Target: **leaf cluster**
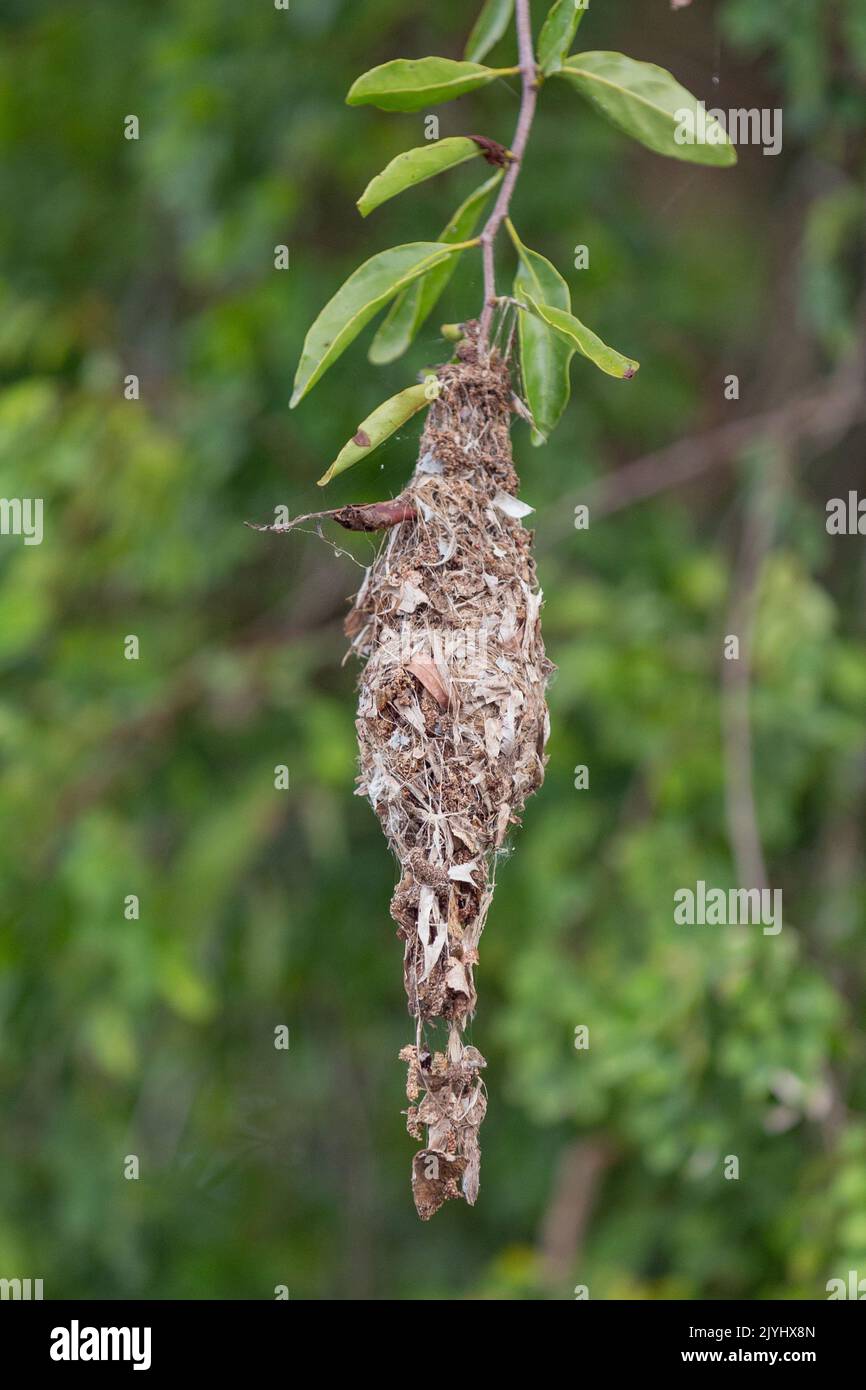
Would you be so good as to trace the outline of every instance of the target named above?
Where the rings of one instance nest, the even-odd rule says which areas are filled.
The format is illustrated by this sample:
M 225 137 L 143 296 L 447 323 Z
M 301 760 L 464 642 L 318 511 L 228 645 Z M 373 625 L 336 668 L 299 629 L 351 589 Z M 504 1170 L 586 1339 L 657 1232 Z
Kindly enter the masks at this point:
M 378 364 L 395 361 L 408 347 L 433 310 L 464 251 L 479 248 L 481 237 L 474 235 L 482 211 L 500 178 L 500 173 L 479 186 L 455 211 L 436 243 L 411 243 L 378 253 L 356 270 L 320 313 L 307 333 L 290 403 L 295 407 L 381 308 L 391 306 L 370 347 L 369 359 Z M 736 162 L 735 150 L 723 129 L 667 70 L 612 51 L 569 52 L 587 8 L 573 0 L 554 0 L 540 33 L 536 56 L 536 83 L 558 76 L 610 123 L 655 153 L 695 163 L 723 166 Z M 570 362 L 576 352 L 610 376 L 628 381 L 640 363 L 610 347 L 573 313 L 569 286 L 549 260 L 523 244 L 510 220 L 507 226 L 518 257 L 512 297 L 518 314 L 520 371 L 535 445 L 545 443 L 567 406 L 570 393 Z M 491 67 L 480 62 L 505 33 L 513 17 L 514 0 L 487 0 L 467 42 L 463 61 L 433 56 L 416 60 L 396 59 L 364 72 L 351 86 L 346 99 L 349 106 L 372 105 L 386 111 L 413 112 L 457 98 L 520 71 L 519 67 Z M 403 191 L 474 158 L 489 157 L 494 143 L 481 137 L 451 137 L 402 152 L 371 180 L 356 204 L 363 217 Z M 325 482 L 377 447 L 402 423 L 406 390 L 384 402 L 358 429 L 368 443 L 362 448 L 347 443 L 321 481 Z

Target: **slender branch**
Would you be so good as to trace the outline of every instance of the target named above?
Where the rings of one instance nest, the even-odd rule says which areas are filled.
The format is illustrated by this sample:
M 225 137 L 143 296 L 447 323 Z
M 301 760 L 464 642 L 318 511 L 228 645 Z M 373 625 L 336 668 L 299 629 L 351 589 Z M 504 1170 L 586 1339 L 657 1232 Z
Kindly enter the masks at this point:
M 795 396 L 778 407 L 721 425 L 704 433 L 689 437 L 628 464 L 592 487 L 595 516 L 611 514 L 668 488 L 686 483 L 717 465 L 727 462 L 754 439 L 762 435 L 786 441 L 831 436 L 840 428 L 843 432 L 866 416 L 862 384 L 858 381 L 838 383 L 836 379 L 830 379 L 813 390 Z
M 754 640 L 761 578 L 772 548 L 781 496 L 789 464 L 786 447 L 778 440 L 772 444 L 760 483 L 755 485 L 744 528 L 726 631 L 739 636 L 739 659 L 721 661 L 723 751 L 725 768 L 725 802 L 729 838 L 739 885 L 748 888 L 768 888 L 769 882 L 757 813 L 751 709 Z
M 846 370 L 799 393 L 778 407 L 695 434 L 631 462 L 592 483 L 563 502 L 561 513 L 552 518 L 544 534 L 549 542 L 571 531 L 573 505 L 578 502 L 588 505 L 594 518 L 607 517 L 674 487 L 682 486 L 716 468 L 727 464 L 755 439 L 765 437 L 788 446 L 811 440 L 822 446 L 843 436 L 856 425 L 866 421 L 866 403 L 861 368 L 859 374 Z
M 349 504 L 341 508 L 301 515 L 286 523 L 277 523 L 266 525 L 244 522 L 249 528 L 262 532 L 286 533 L 304 522 L 329 518 L 348 530 L 368 532 L 382 530 L 416 518 L 417 514 L 414 504 L 401 498 L 392 501 L 357 505 Z
M 533 121 L 537 98 L 537 77 L 532 38 L 529 0 L 516 0 L 516 25 L 522 87 L 522 96 L 517 125 L 511 151 L 512 158 L 504 178 L 494 207 L 480 237 L 482 252 L 484 283 L 484 301 L 480 322 L 480 340 L 483 345 L 488 341 L 496 292 L 495 285 L 494 244 L 497 233 L 508 212 L 512 195 Z
M 604 1134 L 595 1138 L 571 1141 L 562 1152 L 549 1205 L 544 1216 L 538 1250 L 540 1270 L 544 1283 L 554 1289 L 561 1289 L 569 1275 L 579 1264 L 586 1234 L 597 1201 L 602 1180 L 617 1157 L 614 1145 Z
M 741 420 L 732 420 L 700 434 L 688 437 L 627 464 L 593 484 L 577 500 L 591 505 L 593 516 L 607 516 L 669 488 L 684 484 L 717 466 L 730 462 L 743 448 L 762 436 L 773 439 L 782 447 L 792 447 L 804 441 L 813 441 L 823 448 L 832 447 L 857 425 L 866 421 L 866 294 L 862 296 L 856 317 L 860 328 L 854 345 L 830 375 L 805 386 L 779 404 Z M 769 372 L 778 374 L 778 355 L 770 346 Z M 562 506 L 563 532 L 572 509 L 569 505 Z M 786 342 L 793 337 L 790 327 L 785 325 Z

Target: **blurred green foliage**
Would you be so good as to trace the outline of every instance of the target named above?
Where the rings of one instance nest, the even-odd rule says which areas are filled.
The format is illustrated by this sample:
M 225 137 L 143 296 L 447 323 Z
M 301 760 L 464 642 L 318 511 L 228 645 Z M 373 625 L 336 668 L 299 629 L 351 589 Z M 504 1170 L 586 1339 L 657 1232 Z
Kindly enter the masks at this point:
M 738 882 L 725 810 L 733 772 L 722 731 L 721 646 L 744 565 L 740 541 L 765 493 L 771 451 L 761 428 L 732 462 L 646 500 L 594 511 L 589 531 L 574 531 L 570 511 L 628 460 L 705 430 L 781 407 L 826 383 L 861 337 L 866 29 L 858 0 L 704 0 L 683 11 L 594 0 L 579 40 L 662 63 L 711 106 L 783 107 L 786 143 L 778 159 L 747 147 L 734 171 L 670 164 L 630 144 L 561 89 L 546 89 L 512 212 L 519 232 L 569 279 L 576 313 L 643 363 L 628 387 L 574 364 L 572 405 L 545 450 L 514 430 L 524 495 L 535 505 L 548 652 L 556 663 L 548 778 L 504 862 L 483 947 L 474 1038 L 489 1060 L 481 1201 L 419 1226 L 411 1203 L 399 1049 L 411 1037 L 388 907 L 394 871 L 368 806 L 354 798 L 353 681 L 339 624 L 373 541 L 260 536 L 241 523 L 320 506 L 314 482 L 365 413 L 448 353 L 435 325 L 479 311 L 480 266 L 468 256 L 406 361 L 373 369 L 357 343 L 291 416 L 286 405 L 305 327 L 363 255 L 436 233 L 476 175 L 461 169 L 360 221 L 353 203 L 373 173 L 423 135 L 423 117 L 346 110 L 342 99 L 356 73 L 395 56 L 459 55 L 472 17 L 457 0 L 411 8 L 395 0 L 240 5 L 233 0 L 4 0 L 0 16 L 0 472 L 3 495 L 45 498 L 44 544 L 0 538 L 2 929 L 0 933 L 0 1275 L 44 1277 L 46 1297 L 272 1297 L 275 1284 L 310 1298 L 568 1298 L 579 1281 L 597 1298 L 823 1297 L 826 1279 L 866 1270 L 864 864 L 866 646 L 862 539 L 826 536 L 823 504 L 862 481 L 862 423 L 787 443 L 772 532 L 757 577 L 751 717 L 758 816 L 771 882 L 785 891 L 786 929 L 674 927 L 671 896 L 679 885 Z M 604 1151 L 604 1175 L 553 1276 L 541 1233 L 553 1200 L 575 1207 L 560 1160 L 576 1148 Z M 395 494 L 411 469 L 418 428 L 408 428 L 331 489 L 334 505 Z M 442 135 L 479 130 L 508 144 L 518 105 L 512 82 L 439 109 Z M 123 1179 L 125 1155 L 140 1156 L 140 1180 Z M 127 374 L 140 376 L 141 400 L 123 399 Z M 572 270 L 577 244 L 590 246 L 590 269 Z M 290 1051 L 274 1050 L 274 1028 L 290 1026 Z M 122 138 L 127 114 L 140 118 L 139 141 Z M 737 404 L 722 396 L 729 373 L 742 383 Z M 290 767 L 290 790 L 274 790 L 276 765 Z M 291 269 L 274 270 L 274 246 L 285 243 Z M 126 635 L 139 636 L 140 659 L 124 660 Z M 739 1181 L 724 1179 L 725 1156 L 739 1157 Z M 576 765 L 589 766 L 589 790 L 574 789 Z M 514 61 L 510 34 L 490 58 Z

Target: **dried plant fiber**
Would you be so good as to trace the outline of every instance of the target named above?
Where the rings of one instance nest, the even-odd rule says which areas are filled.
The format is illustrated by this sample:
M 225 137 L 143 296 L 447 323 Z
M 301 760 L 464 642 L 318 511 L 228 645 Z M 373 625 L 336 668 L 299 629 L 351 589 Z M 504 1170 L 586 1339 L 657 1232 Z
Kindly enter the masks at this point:
M 413 505 L 416 516 L 393 527 L 365 577 L 345 625 L 354 650 L 364 661 L 356 722 L 361 760 L 357 794 L 368 796 L 401 869 L 390 910 L 404 945 L 404 982 L 416 1038 L 400 1054 L 408 1064 L 408 1130 L 423 1146 L 414 1158 L 412 1184 L 417 1211 L 426 1220 L 448 1199 L 460 1196 L 474 1204 L 479 1189 L 479 1130 L 486 1108 L 482 1053 L 464 1043 L 464 1029 L 476 1006 L 475 972 L 481 935 L 493 894 L 496 858 L 527 799 L 543 781 L 548 721 L 544 690 L 552 668 L 545 655 L 539 621 L 541 601 L 531 549 L 532 533 L 523 525 L 510 439 L 513 397 L 507 363 L 483 347 L 470 326 L 453 362 L 438 369 L 439 394 L 429 410 L 414 474 L 400 499 Z M 442 1021 L 443 1051 L 429 1051 L 426 1030 Z

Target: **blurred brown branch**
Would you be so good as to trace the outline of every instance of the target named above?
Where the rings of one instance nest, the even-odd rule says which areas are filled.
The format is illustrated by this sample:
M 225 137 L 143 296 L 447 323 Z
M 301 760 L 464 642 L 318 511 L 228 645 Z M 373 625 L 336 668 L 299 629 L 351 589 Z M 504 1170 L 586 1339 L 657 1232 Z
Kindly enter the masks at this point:
M 773 409 L 758 413 L 684 439 L 671 446 L 643 456 L 600 481 L 579 500 L 588 501 L 594 516 L 606 516 L 672 487 L 679 486 L 720 465 L 727 464 L 755 439 L 769 437 L 788 444 L 810 439 L 825 442 L 842 436 L 854 425 L 866 420 L 863 353 L 861 349 L 830 377 Z
M 787 450 L 781 445 L 770 445 L 760 481 L 755 485 L 747 511 L 739 552 L 735 564 L 730 607 L 726 621 L 726 632 L 736 636 L 740 645 L 737 658 L 721 660 L 721 711 L 727 826 L 738 881 L 744 887 L 765 889 L 769 886 L 755 799 L 751 701 L 752 663 L 760 580 L 773 543 L 780 498 L 788 468 Z
M 539 1238 L 539 1256 L 541 1279 L 551 1289 L 562 1288 L 578 1263 L 586 1232 L 604 1175 L 614 1160 L 615 1154 L 612 1144 L 604 1137 L 571 1142 L 562 1152 L 551 1197 L 544 1216 Z

